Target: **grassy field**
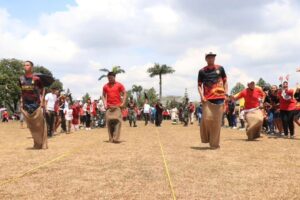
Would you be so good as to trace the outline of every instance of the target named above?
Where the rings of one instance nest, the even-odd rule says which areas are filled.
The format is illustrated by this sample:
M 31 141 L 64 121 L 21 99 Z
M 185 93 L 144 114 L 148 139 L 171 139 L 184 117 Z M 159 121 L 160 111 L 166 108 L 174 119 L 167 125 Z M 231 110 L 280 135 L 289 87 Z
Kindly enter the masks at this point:
M 155 128 L 152 124 L 146 127 L 140 122 L 137 128 L 130 128 L 127 123 L 123 124 L 120 144 L 112 144 L 107 142 L 108 138 L 106 129 L 94 129 L 90 131 L 83 130 L 69 135 L 62 134 L 48 140 L 49 150 L 32 150 L 32 139 L 27 129 L 20 129 L 17 123 L 0 124 L 0 199 L 127 199 L 173 199 L 172 188 L 177 199 L 300 199 L 300 148 L 299 127 L 296 131 L 296 136 L 295 140 L 271 137 L 264 135 L 257 141 L 247 142 L 245 132 L 228 129 L 222 129 L 221 138 L 221 150 L 209 150 L 206 144 L 200 144 L 199 128 L 196 124 L 186 128 L 179 125 L 173 125 L 165 121 L 161 128 Z M 170 187 L 167 171 L 169 172 L 171 182 L 173 187 Z M 167 168 L 165 165 L 162 152 L 164 152 Z

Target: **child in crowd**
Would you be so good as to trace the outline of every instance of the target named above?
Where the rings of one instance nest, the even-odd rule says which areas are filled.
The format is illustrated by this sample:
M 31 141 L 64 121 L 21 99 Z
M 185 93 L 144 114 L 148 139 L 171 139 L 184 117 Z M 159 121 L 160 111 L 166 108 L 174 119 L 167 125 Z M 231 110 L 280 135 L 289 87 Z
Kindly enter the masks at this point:
M 73 118 L 73 110 L 70 106 L 70 109 L 69 107 L 65 107 L 64 109 L 65 119 L 66 119 L 67 131 L 68 134 L 71 133 L 71 126 Z

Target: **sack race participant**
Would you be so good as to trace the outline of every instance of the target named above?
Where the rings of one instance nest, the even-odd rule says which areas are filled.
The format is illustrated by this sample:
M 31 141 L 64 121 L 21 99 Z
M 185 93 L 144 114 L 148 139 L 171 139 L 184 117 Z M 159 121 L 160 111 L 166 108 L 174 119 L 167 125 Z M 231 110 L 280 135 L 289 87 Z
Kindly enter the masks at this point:
M 245 89 L 238 94 L 234 97 L 237 100 L 244 98 L 245 102 L 244 112 L 245 114 L 245 119 L 247 123 L 246 131 L 248 138 L 248 140 L 253 140 L 259 138 L 263 123 L 264 116 L 262 111 L 260 110 L 260 106 L 264 100 L 266 96 L 263 90 L 259 87 L 255 86 L 255 82 L 251 80 L 248 84 L 248 88 Z
M 38 149 L 48 149 L 47 138 L 47 128 L 42 108 L 41 107 L 44 97 L 44 91 L 42 82 L 38 76 L 33 75 L 33 63 L 30 61 L 26 61 L 24 64 L 25 75 L 20 77 L 21 97 L 21 111 L 33 138 L 34 142 L 33 148 Z
M 124 86 L 120 83 L 115 81 L 115 75 L 113 72 L 109 72 L 107 76 L 108 76 L 108 82 L 103 88 L 103 98 L 106 109 L 107 109 L 106 114 L 107 127 L 108 127 L 109 142 L 114 143 L 118 143 L 120 138 L 122 119 L 122 115 L 121 108 L 125 105 L 126 97 L 126 92 Z
M 137 117 L 135 116 L 137 115 L 136 112 L 136 108 L 137 108 L 136 104 L 133 99 L 133 97 L 130 97 L 130 99 L 127 106 L 128 107 L 129 119 L 129 123 L 131 128 L 133 123 L 133 127 L 137 127 L 136 122 Z
M 201 98 L 202 104 L 202 118 L 200 126 L 200 131 L 201 139 L 202 143 L 209 143 L 212 149 L 216 149 L 220 147 L 220 135 L 224 105 L 225 95 L 228 89 L 227 81 L 227 77 L 225 71 L 223 67 L 215 64 L 215 60 L 216 54 L 212 53 L 208 53 L 205 57 L 207 64 L 207 66 L 203 68 L 199 71 L 198 78 L 198 90 Z

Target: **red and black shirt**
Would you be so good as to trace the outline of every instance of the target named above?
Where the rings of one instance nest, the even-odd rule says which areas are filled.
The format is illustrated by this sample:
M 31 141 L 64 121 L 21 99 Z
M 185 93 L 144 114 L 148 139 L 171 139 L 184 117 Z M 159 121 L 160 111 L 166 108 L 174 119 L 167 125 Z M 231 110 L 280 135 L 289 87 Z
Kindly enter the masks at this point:
M 225 84 L 227 80 L 227 77 L 225 71 L 223 67 L 218 65 L 213 65 L 215 66 L 207 66 L 199 70 L 198 79 L 198 85 L 202 87 L 203 84 L 204 96 L 207 100 L 224 99 L 225 99 Z
M 23 109 L 27 110 L 28 112 L 32 112 L 40 106 L 41 98 L 40 100 L 41 93 L 43 88 L 42 83 L 39 77 L 33 75 L 27 76 L 26 77 L 25 75 L 20 77 L 19 82 L 21 89 L 21 96 L 23 103 Z

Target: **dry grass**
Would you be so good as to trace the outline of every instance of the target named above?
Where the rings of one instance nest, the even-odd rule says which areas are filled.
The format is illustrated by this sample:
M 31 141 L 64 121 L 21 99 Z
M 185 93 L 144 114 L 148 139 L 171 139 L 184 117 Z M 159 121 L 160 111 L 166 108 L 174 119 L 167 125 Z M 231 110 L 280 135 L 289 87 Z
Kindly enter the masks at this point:
M 0 124 L 0 184 L 7 179 L 21 175 L 27 171 L 67 152 L 66 157 L 39 169 L 10 183 L 0 186 L 0 199 L 144 199 L 172 199 L 171 193 L 165 171 L 157 135 L 155 129 L 152 125 L 145 128 L 141 122 L 138 128 L 131 128 L 124 124 L 121 135 L 122 143 L 118 144 L 107 143 L 107 134 L 106 129 L 96 129 L 88 132 L 82 131 L 68 135 L 60 135 L 49 140 L 49 150 L 32 150 L 32 141 L 28 129 L 20 129 L 18 124 L 14 123 Z M 245 133 L 227 129 L 222 129 L 221 150 L 207 150 L 206 145 L 200 144 L 199 133 L 199 128 L 195 125 L 185 128 L 178 125 L 171 125 L 165 121 L 162 127 L 158 129 L 164 149 L 176 195 L 178 199 L 300 199 L 300 147 L 299 128 L 296 140 L 269 138 L 265 136 L 254 142 L 245 142 Z

